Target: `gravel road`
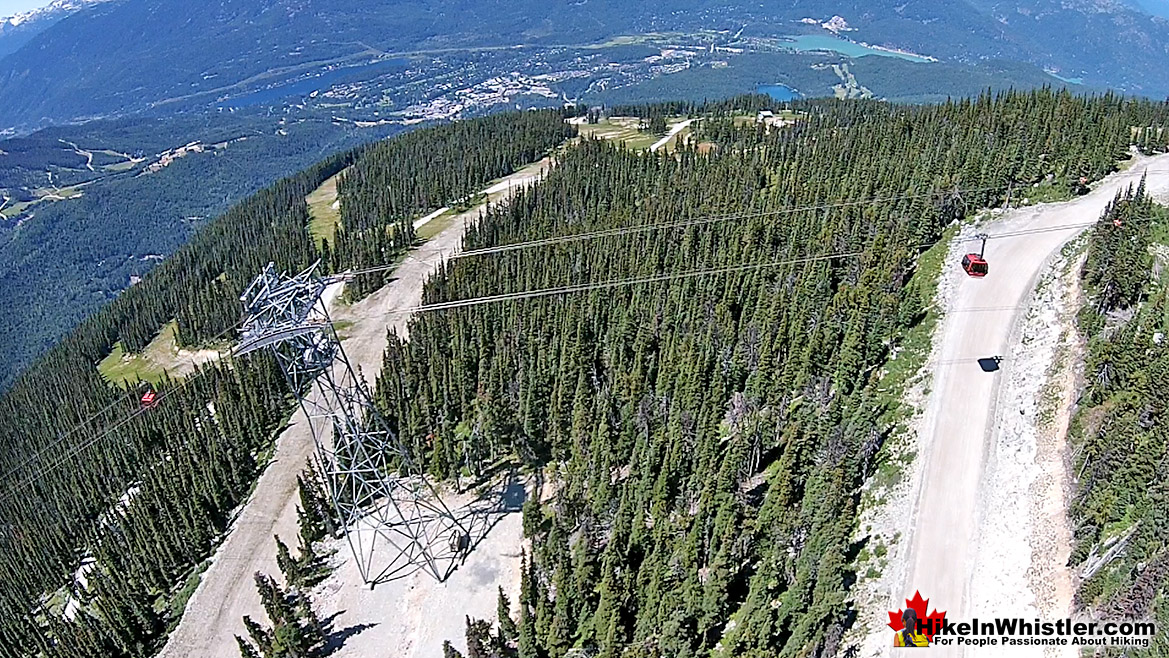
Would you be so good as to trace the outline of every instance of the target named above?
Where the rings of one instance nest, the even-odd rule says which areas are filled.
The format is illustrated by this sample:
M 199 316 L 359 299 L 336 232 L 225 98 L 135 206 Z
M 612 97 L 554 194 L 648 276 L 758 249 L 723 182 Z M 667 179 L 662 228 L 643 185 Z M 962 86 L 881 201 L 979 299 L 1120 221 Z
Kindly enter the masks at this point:
M 296 511 L 298 499 L 296 478 L 315 449 L 306 417 L 299 410 L 277 441 L 275 455 L 215 556 L 186 607 L 183 617 L 159 655 L 164 658 L 231 658 L 239 655 L 234 636 L 246 634 L 241 619 L 246 614 L 257 620 L 266 620 L 251 576 L 257 571 L 278 575 L 273 534 L 295 547 L 298 534 Z M 329 305 L 333 320 L 353 322 L 344 331 L 343 346 L 353 366 L 370 382 L 379 372 L 388 328 L 393 327 L 403 336 L 408 316 L 400 311 L 419 305 L 424 283 L 441 260 L 460 249 L 465 221 L 475 221 L 481 209 L 475 208 L 454 219 L 447 228 L 419 247 L 394 271 L 394 279 L 379 291 L 350 306 Z M 499 181 L 483 191 L 495 193 L 517 189 L 537 179 L 549 162 L 545 159 Z M 362 589 L 362 584 L 359 578 L 342 584 L 348 589 Z M 343 563 L 339 573 L 349 574 Z
M 984 372 L 977 360 L 1007 354 L 1020 340 L 1018 329 L 1025 305 L 1045 264 L 1068 241 L 1085 229 L 1059 227 L 1095 221 L 1116 192 L 1136 183 L 1146 171 L 1150 192 L 1169 192 L 1169 156 L 1139 159 L 1133 166 L 1098 183 L 1092 193 L 1068 202 L 1032 206 L 1011 211 L 984 229 L 992 236 L 985 252 L 991 273 L 982 280 L 965 276 L 955 261 L 947 264 L 952 270 L 945 275 L 960 279 L 944 317 L 932 366 L 932 388 L 920 428 L 922 475 L 915 502 L 905 583 L 890 596 L 894 611 L 918 590 L 952 620 L 968 620 L 974 612 L 970 603 L 974 566 L 982 552 L 995 549 L 982 542 L 979 524 L 994 523 L 996 517 L 1028 513 L 1026 509 L 988 509 L 987 502 L 992 500 L 985 469 L 1004 415 L 1020 413 L 1006 400 L 999 400 L 1000 382 L 1012 374 L 1013 363 L 1005 359 L 997 372 Z M 995 235 L 1040 228 L 1053 230 L 994 240 Z M 1005 606 L 1018 597 L 1031 595 L 1026 592 L 1001 592 Z M 948 655 L 961 655 L 961 650 L 938 647 L 934 649 Z M 1045 377 L 1047 368 L 1039 368 L 1032 376 Z M 977 243 L 970 242 L 968 251 L 977 251 Z

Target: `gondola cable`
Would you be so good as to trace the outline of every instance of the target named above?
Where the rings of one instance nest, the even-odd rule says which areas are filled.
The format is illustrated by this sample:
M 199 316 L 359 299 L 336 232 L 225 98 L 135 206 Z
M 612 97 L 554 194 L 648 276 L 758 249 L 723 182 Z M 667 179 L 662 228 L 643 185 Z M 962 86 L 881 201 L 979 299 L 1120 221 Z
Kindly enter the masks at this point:
M 862 250 L 760 263 L 744 264 L 677 273 L 670 273 L 548 288 L 419 305 L 386 313 L 383 317 L 440 311 L 500 302 L 521 300 L 708 276 L 812 262 L 859 256 Z M 573 234 L 452 254 L 451 259 L 634 233 L 801 212 L 871 204 L 914 198 L 936 197 L 937 192 L 925 194 L 911 194 L 857 201 L 823 204 L 759 213 L 702 217 L 677 222 L 641 225 L 580 234 Z M 52 472 L 114 431 L 150 409 L 144 406 L 99 434 L 73 448 L 46 467 L 5 492 L 3 500 L 8 501 L 13 493 L 25 488 L 45 473 Z M 117 403 L 116 401 L 72 428 L 51 444 L 42 448 L 0 477 L 1 481 L 39 460 L 43 453 L 57 446 Z M 990 240 L 1087 227 L 1102 223 L 1097 221 L 1030 229 L 986 236 Z M 181 390 L 203 375 L 204 370 L 186 378 L 176 387 L 165 390 L 154 399 L 155 406 L 171 394 Z M 396 268 L 397 264 L 352 271 L 328 277 L 331 281 Z M 216 340 L 239 327 L 238 322 L 211 339 Z M 961 192 L 984 191 L 998 189 L 989 187 L 955 190 Z M 1127 222 L 1152 221 L 1153 217 L 1128 219 Z M 933 244 L 921 244 L 913 248 L 929 248 Z

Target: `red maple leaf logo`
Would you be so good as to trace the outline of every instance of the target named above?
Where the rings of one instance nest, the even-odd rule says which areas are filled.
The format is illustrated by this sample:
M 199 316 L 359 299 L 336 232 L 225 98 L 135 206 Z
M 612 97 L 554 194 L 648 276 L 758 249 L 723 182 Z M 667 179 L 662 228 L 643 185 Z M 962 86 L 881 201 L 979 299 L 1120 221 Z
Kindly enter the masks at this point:
M 918 590 L 912 600 L 906 598 L 906 606 L 913 609 L 917 614 L 917 618 L 921 623 L 922 632 L 931 643 L 936 631 L 940 629 L 945 618 L 945 611 L 938 612 L 936 609 L 927 616 L 928 599 L 923 599 Z M 890 623 L 888 625 L 893 631 L 898 632 L 904 629 L 904 624 L 902 619 L 903 609 L 893 612 L 889 612 Z

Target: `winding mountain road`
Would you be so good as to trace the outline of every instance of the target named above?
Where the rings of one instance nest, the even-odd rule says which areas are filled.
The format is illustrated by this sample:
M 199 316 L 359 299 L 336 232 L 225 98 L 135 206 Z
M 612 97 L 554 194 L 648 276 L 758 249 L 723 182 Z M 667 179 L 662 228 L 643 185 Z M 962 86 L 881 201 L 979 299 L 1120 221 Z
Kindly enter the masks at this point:
M 1169 155 L 1139 159 L 1125 171 L 1106 177 L 1091 193 L 1068 202 L 1036 205 L 1011 211 L 984 229 L 990 236 L 986 251 L 990 274 L 982 279 L 967 277 L 955 262 L 946 263 L 952 269 L 943 276 L 958 279 L 939 331 L 932 366 L 932 388 L 919 428 L 921 471 L 910 534 L 908 562 L 901 591 L 892 592 L 893 611 L 917 590 L 930 600 L 930 609 L 945 610 L 949 620 L 961 621 L 993 611 L 971 609 L 972 570 L 982 549 L 979 528 L 1003 515 L 1026 514 L 1026 509 L 987 509 L 987 462 L 993 456 L 999 417 L 1020 412 L 998 399 L 1001 379 L 1011 373 L 1012 363 L 1005 360 L 997 372 L 984 372 L 977 359 L 1009 354 L 1009 347 L 1021 341 L 1018 329 L 1027 301 L 1045 265 L 1062 246 L 1084 230 L 1083 224 L 1097 220 L 1114 195 L 1147 174 L 1147 188 L 1154 194 L 1169 193 Z M 1002 592 L 1002 615 L 1024 593 Z M 935 651 L 952 656 L 963 655 L 959 648 L 935 647 Z M 1036 229 L 1044 231 L 995 239 L 1004 234 Z M 963 251 L 977 251 L 979 244 L 972 242 Z

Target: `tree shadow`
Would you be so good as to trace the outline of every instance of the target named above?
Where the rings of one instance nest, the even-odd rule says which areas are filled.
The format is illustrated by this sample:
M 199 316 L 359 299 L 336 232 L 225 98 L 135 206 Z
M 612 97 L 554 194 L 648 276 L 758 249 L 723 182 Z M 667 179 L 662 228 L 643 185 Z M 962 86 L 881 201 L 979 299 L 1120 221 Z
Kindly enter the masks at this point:
M 489 465 L 470 478 L 465 481 L 457 480 L 456 483 L 458 491 L 465 492 L 480 488 L 492 481 L 505 471 L 513 474 L 520 465 L 515 461 L 510 459 L 504 459 L 495 462 Z
M 353 625 L 337 631 L 332 631 L 327 634 L 321 656 L 329 656 L 342 649 L 348 639 L 376 626 L 376 623 L 364 623 Z

